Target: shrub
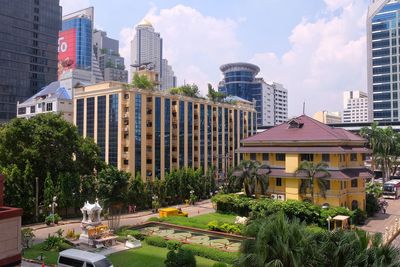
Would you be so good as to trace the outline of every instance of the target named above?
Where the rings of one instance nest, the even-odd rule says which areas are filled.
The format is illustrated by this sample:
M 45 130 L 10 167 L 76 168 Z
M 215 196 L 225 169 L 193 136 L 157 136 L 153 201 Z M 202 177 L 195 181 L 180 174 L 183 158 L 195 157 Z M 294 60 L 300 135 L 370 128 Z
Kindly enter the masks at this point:
M 225 223 L 221 224 L 217 221 L 212 221 L 207 224 L 208 229 L 215 231 L 218 231 L 228 233 L 241 234 L 243 229 L 243 226 L 241 225 Z
M 58 224 L 58 223 L 61 219 L 61 217 L 56 213 L 57 214 L 52 215 L 54 214 L 51 214 L 45 218 L 45 222 L 48 226 L 49 225 L 52 223 L 53 223 L 53 216 L 54 218 L 54 223 L 57 224 Z
M 367 194 L 366 197 L 366 212 L 368 216 L 374 216 L 374 214 L 380 210 L 379 201 L 378 203 L 378 198 L 373 194 Z
M 219 222 L 214 220 L 215 221 L 210 221 L 207 225 L 208 229 L 214 231 L 218 231 L 219 229 Z
M 149 236 L 145 237 L 145 242 L 149 245 L 155 246 L 158 247 L 167 247 L 167 242 L 164 238 L 157 236 Z
M 238 253 L 221 251 L 216 249 L 196 244 L 183 244 L 181 248 L 183 250 L 188 250 L 192 251 L 194 255 L 200 256 L 206 258 L 216 261 L 223 262 L 230 264 L 232 264 L 238 257 Z
M 64 247 L 65 241 L 64 243 L 64 238 L 56 235 L 48 235 L 48 237 L 44 242 L 44 247 L 43 245 L 44 250 L 49 251 L 59 251 L 63 250 L 65 246 Z M 70 246 L 67 244 L 66 244 L 66 245 Z
M 123 228 L 119 228 L 116 232 L 116 235 L 123 238 L 120 239 L 125 240 L 128 235 L 132 236 L 137 239 L 139 240 L 143 240 L 145 237 L 145 235 L 138 230 L 134 229 L 130 229 L 126 227 L 121 227 Z
M 219 262 L 217 262 L 213 264 L 213 267 L 228 267 L 227 264 Z
M 182 243 L 180 241 L 172 240 L 168 240 L 166 243 L 168 251 L 169 250 L 176 250 L 181 247 Z

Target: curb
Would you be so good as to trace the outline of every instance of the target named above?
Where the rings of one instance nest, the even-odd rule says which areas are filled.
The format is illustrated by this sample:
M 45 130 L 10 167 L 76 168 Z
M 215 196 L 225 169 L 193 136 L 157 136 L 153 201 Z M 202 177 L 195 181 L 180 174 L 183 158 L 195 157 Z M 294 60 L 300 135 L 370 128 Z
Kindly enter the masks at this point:
M 29 259 L 22 257 L 22 260 L 27 262 L 42 265 L 40 264 L 44 263 L 38 260 Z M 44 266 L 57 267 L 57 265 L 56 265 L 46 265 Z

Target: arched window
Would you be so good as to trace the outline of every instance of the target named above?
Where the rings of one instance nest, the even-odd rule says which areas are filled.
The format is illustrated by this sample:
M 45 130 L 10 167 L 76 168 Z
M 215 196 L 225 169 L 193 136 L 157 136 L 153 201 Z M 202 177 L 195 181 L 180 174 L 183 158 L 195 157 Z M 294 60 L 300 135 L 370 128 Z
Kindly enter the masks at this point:
M 358 209 L 358 201 L 357 200 L 353 200 L 351 204 L 352 210 L 354 210 Z

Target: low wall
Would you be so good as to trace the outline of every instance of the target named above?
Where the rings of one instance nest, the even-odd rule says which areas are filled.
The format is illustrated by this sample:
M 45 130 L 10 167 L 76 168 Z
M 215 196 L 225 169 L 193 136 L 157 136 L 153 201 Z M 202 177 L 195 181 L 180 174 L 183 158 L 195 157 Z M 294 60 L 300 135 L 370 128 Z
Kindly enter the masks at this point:
M 20 263 L 21 259 L 21 221 L 22 209 L 16 208 L 0 207 L 0 266 L 12 266 Z

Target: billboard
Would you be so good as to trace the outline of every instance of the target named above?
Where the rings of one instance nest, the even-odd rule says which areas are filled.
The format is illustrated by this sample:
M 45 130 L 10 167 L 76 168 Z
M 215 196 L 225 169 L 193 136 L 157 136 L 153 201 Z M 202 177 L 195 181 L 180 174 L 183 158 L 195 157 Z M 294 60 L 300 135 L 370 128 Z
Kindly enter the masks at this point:
M 76 29 L 72 28 L 67 30 L 59 32 L 58 47 L 58 78 L 66 71 L 76 68 Z

